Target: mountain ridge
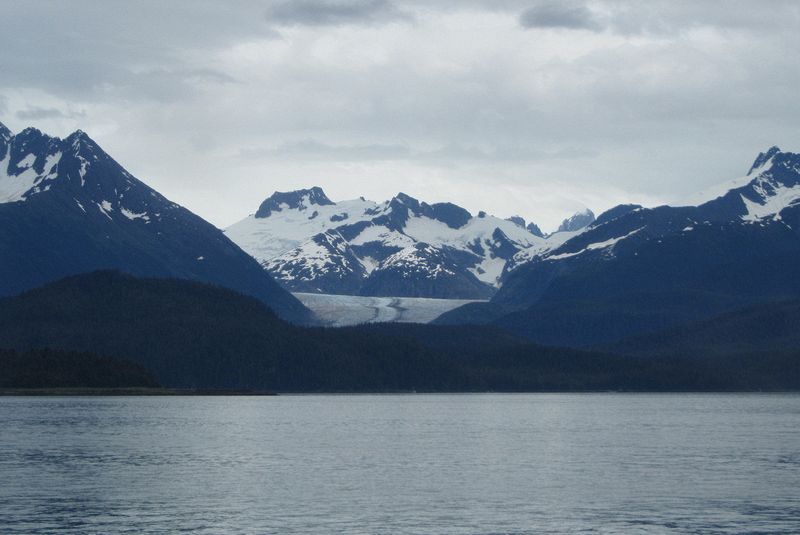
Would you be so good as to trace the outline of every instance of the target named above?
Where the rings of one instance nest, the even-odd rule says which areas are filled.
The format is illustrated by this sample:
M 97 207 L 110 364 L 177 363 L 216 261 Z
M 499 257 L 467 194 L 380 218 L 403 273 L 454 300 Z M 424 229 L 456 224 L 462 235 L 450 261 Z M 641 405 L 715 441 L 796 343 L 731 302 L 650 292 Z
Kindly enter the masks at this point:
M 501 284 L 513 257 L 522 250 L 530 253 L 554 247 L 583 228 L 579 221 L 574 224 L 575 230 L 545 236 L 534 223 L 527 224 L 518 216 L 502 219 L 480 212 L 476 215 L 453 203 L 445 202 L 429 204 L 402 192 L 381 203 L 360 199 L 332 202 L 320 187 L 315 187 L 288 192 L 275 192 L 263 202 L 256 213 L 227 228 L 226 234 L 257 259 L 279 282 L 292 291 L 372 296 L 484 299 L 492 295 Z M 333 248 L 323 244 L 330 243 L 332 231 L 342 238 L 341 247 Z
M 79 130 L 63 139 L 49 136 L 33 128 L 27 128 L 15 136 L 5 127 L 0 147 L 0 251 L 0 296 L 18 293 L 64 276 L 104 268 L 115 268 L 145 276 L 169 276 L 206 281 L 230 287 L 258 297 L 289 320 L 300 322 L 312 321 L 311 313 L 297 300 L 273 281 L 258 264 L 215 227 L 186 209 L 172 202 L 130 174 L 85 133 Z
M 664 206 L 648 208 L 625 204 L 603 213 L 585 230 L 556 248 L 529 259 L 512 272 L 489 304 L 474 303 L 451 311 L 435 320 L 440 323 L 488 323 L 508 328 L 537 342 L 558 345 L 589 346 L 699 320 L 756 303 L 800 296 L 800 283 L 795 275 L 800 249 L 800 155 L 780 151 L 776 147 L 758 155 L 745 180 L 732 181 L 728 190 L 694 206 Z

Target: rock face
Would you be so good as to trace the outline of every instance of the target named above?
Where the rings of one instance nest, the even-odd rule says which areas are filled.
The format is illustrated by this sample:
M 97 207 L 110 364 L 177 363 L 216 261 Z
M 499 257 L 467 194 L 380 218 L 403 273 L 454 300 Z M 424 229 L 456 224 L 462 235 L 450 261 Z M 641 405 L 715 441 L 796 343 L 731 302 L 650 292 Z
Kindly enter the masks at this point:
M 300 323 L 312 320 L 310 313 L 302 304 L 282 288 L 248 255 L 216 228 L 186 209 L 170 201 L 131 175 L 98 146 L 87 134 L 78 131 L 63 139 L 49 136 L 31 127 L 14 136 L 5 126 L 0 125 L 0 277 L 0 296 L 12 295 L 68 275 L 111 268 L 142 276 L 173 277 L 213 283 L 257 297 L 285 319 Z
M 495 323 L 544 343 L 559 345 L 592 345 L 708 317 L 751 304 L 800 297 L 800 277 L 796 276 L 800 258 L 800 156 L 774 147 L 758 156 L 748 174 L 720 188 L 718 192 L 691 206 L 665 206 L 649 209 L 633 205 L 618 206 L 601 215 L 590 226 L 558 247 L 525 259 L 506 279 L 504 284 L 488 305 L 474 304 L 451 311 L 437 320 L 443 323 Z
M 545 238 L 534 223 L 527 226 L 522 218 L 499 219 L 482 212 L 475 216 L 463 208 L 451 203 L 428 204 L 401 192 L 383 204 L 361 199 L 333 203 L 318 187 L 290 192 L 276 192 L 263 202 L 256 213 L 226 229 L 226 235 L 251 254 L 280 282 L 293 291 L 350 295 L 471 299 L 487 299 L 499 288 L 515 255 L 525 253 L 527 258 L 556 246 L 574 233 L 558 233 Z
M 577 231 L 586 227 L 595 221 L 595 214 L 590 210 L 586 209 L 586 210 L 579 212 L 564 220 L 562 222 L 558 229 L 558 232 L 572 232 Z

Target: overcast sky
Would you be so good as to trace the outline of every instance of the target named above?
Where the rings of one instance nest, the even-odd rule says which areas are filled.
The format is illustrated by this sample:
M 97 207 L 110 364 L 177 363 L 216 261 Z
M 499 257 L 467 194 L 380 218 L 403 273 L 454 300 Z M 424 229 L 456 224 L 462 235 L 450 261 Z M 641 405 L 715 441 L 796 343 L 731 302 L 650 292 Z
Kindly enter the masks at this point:
M 4 24 L 0 37 L 0 120 L 16 132 L 29 125 L 61 137 L 81 127 L 138 178 L 222 228 L 252 212 L 270 192 L 320 185 L 334 201 L 360 196 L 382 201 L 401 191 L 430 202 L 449 200 L 476 212 L 481 209 L 503 217 L 519 214 L 548 230 L 584 205 L 598 212 L 625 201 L 650 205 L 673 202 L 713 184 L 744 175 L 756 154 L 772 145 L 800 151 L 800 1 L 724 1 L 477 1 L 405 2 L 389 0 L 210 1 L 200 0 L 78 1 L 2 0 Z

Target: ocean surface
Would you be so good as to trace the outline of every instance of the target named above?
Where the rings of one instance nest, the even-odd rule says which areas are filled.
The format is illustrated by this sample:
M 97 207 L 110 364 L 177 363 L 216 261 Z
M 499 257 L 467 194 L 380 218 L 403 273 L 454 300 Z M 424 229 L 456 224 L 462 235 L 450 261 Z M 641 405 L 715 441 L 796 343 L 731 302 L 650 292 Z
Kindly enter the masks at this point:
M 800 395 L 705 395 L 592 394 L 578 395 L 486 395 L 395 395 L 242 397 L 0 398 L 0 534 L 152 533 L 243 534 L 273 533 L 436 534 L 585 533 L 800 533 Z

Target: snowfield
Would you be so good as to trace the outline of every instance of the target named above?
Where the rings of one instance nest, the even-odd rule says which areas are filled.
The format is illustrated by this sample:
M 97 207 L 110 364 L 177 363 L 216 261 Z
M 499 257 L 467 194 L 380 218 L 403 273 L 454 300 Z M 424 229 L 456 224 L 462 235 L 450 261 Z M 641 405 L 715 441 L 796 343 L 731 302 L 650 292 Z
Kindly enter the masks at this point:
M 587 209 L 562 223 L 569 228 L 544 237 L 535 225 L 528 226 L 520 216 L 504 219 L 481 212 L 474 216 L 467 210 L 451 203 L 427 204 L 400 192 L 390 200 L 379 203 L 362 199 L 332 202 L 319 187 L 287 192 L 276 192 L 262 202 L 257 212 L 225 229 L 226 235 L 254 258 L 278 280 L 292 291 L 337 294 L 419 295 L 428 298 L 482 299 L 500 287 L 509 262 L 516 253 L 525 253 L 525 258 L 533 258 L 558 246 L 594 220 L 594 214 Z M 431 291 L 427 282 L 430 278 L 442 281 L 437 291 Z
M 429 323 L 443 313 L 465 304 L 476 301 L 470 300 L 393 297 L 371 297 L 305 293 L 293 293 L 306 307 L 312 310 L 326 326 L 341 327 L 366 323 L 383 322 Z

